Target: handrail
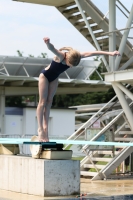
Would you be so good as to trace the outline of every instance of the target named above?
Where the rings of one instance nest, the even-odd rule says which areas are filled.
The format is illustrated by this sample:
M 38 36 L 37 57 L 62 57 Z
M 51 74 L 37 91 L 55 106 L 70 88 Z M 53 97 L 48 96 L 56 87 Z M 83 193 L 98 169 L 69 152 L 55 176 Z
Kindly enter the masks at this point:
M 118 30 L 114 30 L 110 32 L 106 32 L 100 35 L 103 35 L 101 36 L 108 35 L 111 33 L 116 33 L 120 31 L 132 29 L 133 27 L 130 27 L 121 29 Z
M 104 108 L 105 109 L 113 100 L 117 98 L 116 94 L 110 101 L 106 104 L 96 113 L 86 122 L 75 132 L 68 138 L 66 139 L 68 140 L 72 139 L 81 129 L 86 128 L 87 125 L 91 122 L 94 117 L 96 117 L 100 112 L 101 114 L 101 110 L 102 112 Z
M 110 122 L 96 135 L 89 141 L 94 141 L 98 139 L 102 134 L 110 128 L 110 125 L 111 127 L 113 123 L 118 119 L 119 119 L 119 117 L 124 113 L 123 109 L 119 114 L 120 115 L 118 115 Z M 82 147 L 83 152 L 84 151 L 91 145 L 86 145 Z M 133 105 L 133 100 L 129 105 L 129 107 L 132 107 Z
M 117 8 L 124 14 L 127 19 L 129 17 L 123 12 L 125 11 L 121 11 L 123 10 L 116 4 Z
M 68 138 L 66 139 L 68 140 L 72 139 L 78 132 L 84 128 L 89 128 L 91 126 L 100 118 L 112 107 L 116 104 L 118 100 L 113 103 L 113 105 L 112 105 L 104 111 L 101 115 L 97 117 L 97 119 L 92 122 L 91 122 L 93 118 L 94 118 L 100 113 L 101 113 L 102 110 L 108 106 L 108 104 L 110 104 L 113 100 L 117 98 L 117 96 L 115 96 L 104 106 L 96 113 L 84 124 L 74 133 Z M 85 130 L 83 130 L 78 136 L 73 139 L 75 140 L 79 137 L 81 137 L 79 136 L 85 132 Z M 70 145 L 66 145 L 64 149 L 65 149 Z
M 92 122 L 91 122 L 93 118 L 95 118 L 98 114 L 102 113 L 100 112 L 104 110 L 102 109 L 105 109 L 111 102 L 117 98 L 117 95 L 116 95 L 106 104 L 96 113 L 86 122 L 76 131 L 69 137 L 68 136 L 67 140 L 73 139 L 72 138 L 77 135 L 75 134 L 78 134 L 78 132 L 85 128 L 89 128 L 91 126 L 101 117 L 111 108 L 116 104 L 118 100 L 117 100 L 112 104 L 114 105 L 112 105 L 103 112 L 97 119 Z M 76 140 L 81 134 L 80 132 L 79 136 L 76 137 L 72 140 Z M 65 149 L 70 145 L 66 145 L 64 149 Z M 129 83 L 126 87 L 128 88 L 130 85 Z M 84 131 L 86 130 L 82 131 L 82 134 Z
M 121 0 L 117 0 L 120 5 L 129 13 L 130 13 L 128 9 L 119 1 Z

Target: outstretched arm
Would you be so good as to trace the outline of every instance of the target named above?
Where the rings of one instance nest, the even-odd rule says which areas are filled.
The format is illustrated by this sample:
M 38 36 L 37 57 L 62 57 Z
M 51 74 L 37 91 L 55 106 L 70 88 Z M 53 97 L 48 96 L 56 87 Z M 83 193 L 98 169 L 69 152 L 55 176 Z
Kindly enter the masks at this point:
M 43 39 L 47 46 L 49 50 L 53 52 L 60 60 L 63 60 L 64 56 L 65 56 L 63 52 L 56 49 L 53 44 L 50 43 L 50 39 L 47 37 L 43 38 Z
M 81 57 L 84 58 L 92 56 L 103 55 L 108 55 L 113 56 L 117 55 L 120 56 L 120 53 L 117 51 L 112 52 L 100 51 L 95 51 L 93 52 L 85 52 L 81 53 Z

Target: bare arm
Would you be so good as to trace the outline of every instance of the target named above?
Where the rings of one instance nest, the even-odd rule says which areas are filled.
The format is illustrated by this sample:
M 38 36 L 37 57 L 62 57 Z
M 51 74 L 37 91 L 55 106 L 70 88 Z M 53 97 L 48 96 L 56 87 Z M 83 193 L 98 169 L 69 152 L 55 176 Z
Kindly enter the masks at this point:
M 56 49 L 53 44 L 50 43 L 50 39 L 47 37 L 45 38 L 43 38 L 43 39 L 47 46 L 49 50 L 53 52 L 60 60 L 63 60 L 64 56 L 65 56 L 63 52 Z
M 117 55 L 120 56 L 120 53 L 117 51 L 112 52 L 100 51 L 95 51 L 93 52 L 85 52 L 81 53 L 81 57 L 84 58 L 92 56 L 103 55 L 108 55 L 113 56 Z

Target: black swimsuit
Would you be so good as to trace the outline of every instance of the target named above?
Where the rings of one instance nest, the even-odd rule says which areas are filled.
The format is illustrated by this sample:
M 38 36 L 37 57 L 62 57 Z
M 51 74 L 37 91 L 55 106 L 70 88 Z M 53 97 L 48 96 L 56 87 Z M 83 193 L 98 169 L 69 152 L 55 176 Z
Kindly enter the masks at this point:
M 66 70 L 70 67 L 65 64 L 62 64 L 62 62 L 59 63 L 54 61 L 53 59 L 48 70 L 43 69 L 43 70 L 40 72 L 44 74 L 44 75 L 48 80 L 50 82 L 54 81 L 62 72 L 66 71 Z M 62 60 L 63 61 L 65 58 Z

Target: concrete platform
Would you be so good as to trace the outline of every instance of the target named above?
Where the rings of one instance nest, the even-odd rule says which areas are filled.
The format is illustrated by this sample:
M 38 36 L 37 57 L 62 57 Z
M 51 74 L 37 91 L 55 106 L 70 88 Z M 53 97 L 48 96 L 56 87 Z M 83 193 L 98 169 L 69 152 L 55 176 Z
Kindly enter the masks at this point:
M 19 156 L 9 155 L 0 155 L 0 189 L 10 191 L 17 192 L 25 194 L 37 195 L 42 196 L 64 196 L 75 195 L 80 192 L 80 162 L 75 160 L 50 160 L 38 159 L 34 159 L 30 157 Z

